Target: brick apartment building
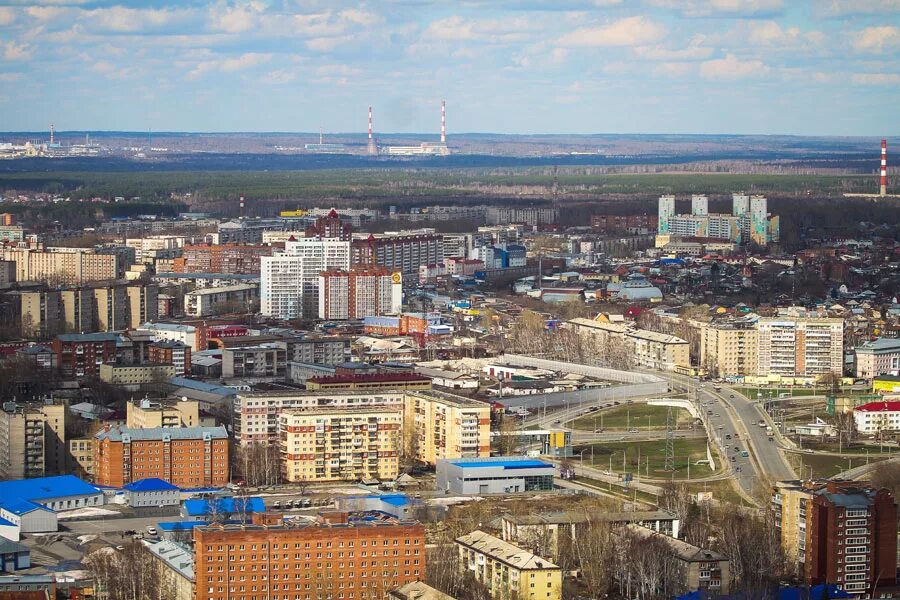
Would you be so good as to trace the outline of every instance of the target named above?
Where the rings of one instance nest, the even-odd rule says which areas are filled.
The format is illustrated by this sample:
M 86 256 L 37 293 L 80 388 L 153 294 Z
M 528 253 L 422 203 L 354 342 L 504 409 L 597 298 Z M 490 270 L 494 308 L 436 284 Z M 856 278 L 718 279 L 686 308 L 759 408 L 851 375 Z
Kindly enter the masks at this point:
M 175 259 L 174 272 L 183 273 L 199 272 L 208 273 L 248 274 L 258 275 L 260 271 L 260 256 L 272 256 L 272 246 L 252 245 L 223 244 L 219 245 L 186 245 L 183 249 L 182 257 Z
M 388 597 L 390 591 L 415 581 L 424 579 L 426 559 L 424 543 L 424 525 L 414 521 L 402 521 L 381 513 L 324 513 L 317 521 L 279 525 L 215 525 L 196 527 L 194 531 L 196 597 L 206 600 L 242 599 L 247 600 L 317 600 L 321 598 L 356 600 L 380 600 Z
M 184 375 L 190 375 L 191 371 L 191 348 L 182 342 L 171 340 L 165 340 L 163 341 L 155 342 L 149 346 L 149 362 L 157 364 L 172 365 L 175 367 L 175 374 L 179 376 Z
M 114 362 L 116 358 L 116 347 L 117 335 L 113 333 L 93 333 L 91 334 L 63 334 L 56 337 L 51 343 L 51 347 L 56 357 L 56 363 L 63 377 L 69 378 L 78 377 L 95 377 L 99 375 L 99 368 L 101 364 Z
M 871 595 L 876 587 L 896 585 L 897 555 L 897 504 L 889 490 L 875 488 L 865 482 L 830 481 L 783 481 L 775 485 L 772 502 L 778 531 L 787 559 L 796 565 L 799 575 L 808 584 L 835 583 L 849 593 Z
M 222 487 L 228 483 L 229 459 L 229 442 L 225 427 L 188 427 L 176 428 L 166 427 L 141 429 L 118 427 L 103 429 L 94 436 L 94 483 L 105 486 L 118 487 L 146 478 L 160 478 L 181 488 Z

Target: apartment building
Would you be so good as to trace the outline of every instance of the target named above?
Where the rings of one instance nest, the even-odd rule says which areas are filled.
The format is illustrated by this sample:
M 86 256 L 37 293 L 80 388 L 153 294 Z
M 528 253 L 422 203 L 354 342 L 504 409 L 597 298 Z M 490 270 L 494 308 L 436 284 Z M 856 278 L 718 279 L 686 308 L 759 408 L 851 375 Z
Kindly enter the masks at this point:
M 13 402 L 6 402 L 0 411 L 0 479 L 16 479 L 66 474 L 68 465 L 65 431 L 66 417 L 66 406 L 62 404 L 51 404 L 43 403 L 19 405 Z
M 186 244 L 186 236 L 170 235 L 152 235 L 147 237 L 135 238 L 127 238 L 124 246 L 135 249 L 135 264 L 150 264 L 158 251 L 173 250 L 181 248 Z
M 91 290 L 93 294 L 94 318 L 97 331 L 120 331 L 126 329 L 128 321 L 129 304 L 128 297 L 124 286 L 95 287 Z
M 787 558 L 807 584 L 835 583 L 853 595 L 871 595 L 877 586 L 891 587 L 896 584 L 897 556 L 897 501 L 887 489 L 876 489 L 866 482 L 821 480 L 817 481 L 781 481 L 776 484 L 771 497 L 777 531 Z
M 319 299 L 318 314 L 320 319 L 332 320 L 359 319 L 369 316 L 400 313 L 402 302 L 402 275 L 398 272 L 392 272 L 385 267 L 355 267 L 347 271 L 326 271 L 319 275 Z
M 489 206 L 486 210 L 486 215 L 487 223 L 493 225 L 500 225 L 518 223 L 523 223 L 532 226 L 557 223 L 559 215 L 559 209 L 550 207 L 513 207 Z
M 756 376 L 758 367 L 759 337 L 755 323 L 747 321 L 730 321 L 705 324 L 700 325 L 700 366 L 708 371 L 711 377 L 720 378 L 735 376 Z
M 433 387 L 431 378 L 415 373 L 402 373 L 340 374 L 309 377 L 305 381 L 306 389 L 316 391 L 335 390 L 367 391 L 371 392 L 393 390 L 429 390 Z
M 16 281 L 45 281 L 55 284 L 80 284 L 93 281 L 113 280 L 124 276 L 124 265 L 118 256 L 111 254 L 97 254 L 93 250 L 81 249 L 63 249 L 41 250 L 26 248 L 1 248 L 0 253 L 0 260 L 16 262 Z
M 213 418 L 201 415 L 198 401 L 186 400 L 167 402 L 158 402 L 145 399 L 138 402 L 132 401 L 126 404 L 126 427 L 136 429 L 172 428 L 189 427 L 215 427 L 214 423 L 210 423 Z
M 19 321 L 21 329 L 21 335 L 25 337 L 44 337 L 64 330 L 65 324 L 62 320 L 63 308 L 61 295 L 59 291 L 51 290 L 42 290 L 40 291 L 19 291 L 7 293 L 6 297 L 12 299 L 14 304 L 18 304 Z
M 562 600 L 562 572 L 559 566 L 526 550 L 479 530 L 476 530 L 455 539 L 459 555 L 460 569 L 470 572 L 475 578 L 487 588 L 493 598 L 500 600 Z
M 248 446 L 255 443 L 275 445 L 280 443 L 278 427 L 280 413 L 293 409 L 324 409 L 346 411 L 354 411 L 365 408 L 401 409 L 404 404 L 404 394 L 401 390 L 378 393 L 279 391 L 277 392 L 253 392 L 239 393 L 234 400 L 233 434 L 236 442 L 242 446 Z
M 102 429 L 94 438 L 94 469 L 95 483 L 102 486 L 121 487 L 132 482 L 147 478 L 158 478 L 182 488 L 222 487 L 229 482 L 229 445 L 228 434 L 224 427 L 187 427 L 173 428 L 165 427 L 142 429 L 119 427 Z
M 761 318 L 758 322 L 758 339 L 759 347 L 757 373 L 785 376 L 819 376 L 829 374 L 840 375 L 843 371 L 843 320 L 835 318 Z
M 262 258 L 261 263 L 260 297 L 262 314 L 282 319 L 311 318 L 318 314 L 319 300 L 319 276 L 322 272 L 334 270 L 348 270 L 350 266 L 350 242 L 333 239 L 302 238 L 285 242 L 285 254 Z
M 438 459 L 485 457 L 490 456 L 490 406 L 485 403 L 459 396 L 431 391 L 433 392 L 406 392 L 404 424 L 412 441 L 410 448 L 416 459 L 430 465 L 435 465 Z
M 220 314 L 224 312 L 248 312 L 259 299 L 259 286 L 255 284 L 238 284 L 235 285 L 205 288 L 188 292 L 184 297 L 184 314 L 190 317 L 203 317 Z
M 207 349 L 207 331 L 205 326 L 201 324 L 194 325 L 179 323 L 148 323 L 142 324 L 136 331 L 150 333 L 155 341 L 177 341 L 183 343 L 195 352 Z
M 285 380 L 287 370 L 286 349 L 277 343 L 267 343 L 254 346 L 235 347 L 223 349 L 222 354 L 222 378 L 249 378 L 273 380 Z
M 292 338 L 277 343 L 285 348 L 287 361 L 299 363 L 333 366 L 350 361 L 352 356 L 350 339 L 341 337 L 328 337 L 307 336 L 300 338 Z
M 253 245 L 240 245 L 228 243 L 213 245 L 185 245 L 182 251 L 182 256 L 174 260 L 173 271 L 177 273 L 215 273 L 253 275 L 260 273 L 261 258 L 271 256 L 273 252 L 273 246 Z
M 66 331 L 83 333 L 97 331 L 94 316 L 94 292 L 89 288 L 78 287 L 59 291 L 61 301 L 62 313 L 61 317 Z M 51 295 L 54 292 L 42 292 Z
M 900 339 L 880 338 L 862 344 L 855 349 L 856 367 L 856 377 L 870 379 L 880 375 L 900 375 Z
M 125 288 L 126 292 L 127 311 L 126 320 L 126 328 L 133 329 L 140 327 L 142 323 L 156 321 L 159 317 L 159 304 L 158 299 L 159 293 L 158 286 L 154 285 L 130 285 Z
M 402 409 L 396 408 L 362 408 L 353 410 L 317 409 L 296 409 L 283 411 L 279 418 L 280 443 L 283 477 L 287 482 L 309 482 L 377 480 L 395 480 L 399 473 L 399 459 L 401 448 Z
M 182 342 L 178 341 L 159 341 L 151 343 L 148 349 L 148 362 L 158 364 L 173 365 L 175 376 L 190 375 L 191 371 L 191 348 Z
M 900 401 L 878 401 L 866 403 L 853 408 L 853 416 L 856 428 L 860 434 L 873 435 L 900 431 Z
M 58 335 L 51 343 L 51 347 L 56 357 L 56 363 L 63 377 L 70 378 L 93 377 L 99 376 L 101 364 L 115 362 L 117 335 L 113 333 L 91 333 L 89 334 L 66 334 Z
M 412 278 L 417 276 L 421 265 L 436 264 L 443 260 L 443 237 L 432 229 L 418 231 L 404 231 L 379 234 L 371 234 L 364 238 L 357 238 L 352 241 L 352 264 L 372 266 L 379 265 L 393 271 L 400 272 L 403 276 Z
M 631 523 L 624 526 L 630 533 L 646 540 L 661 540 L 667 545 L 672 556 L 682 565 L 683 589 L 688 590 L 699 590 L 708 594 L 725 595 L 729 593 L 730 576 L 730 561 L 726 556 L 718 552 L 696 546 L 684 541 L 651 530 L 638 524 Z
M 660 370 L 672 370 L 676 367 L 690 367 L 690 343 L 676 336 L 655 332 L 617 323 L 611 323 L 582 318 L 577 318 L 566 322 L 566 326 L 572 328 L 578 333 L 590 339 L 600 347 L 607 347 L 612 342 L 619 342 L 632 358 L 634 366 Z
M 376 600 L 387 598 L 390 591 L 425 577 L 424 525 L 415 521 L 399 520 L 381 513 L 326 513 L 313 522 L 294 522 L 282 525 L 215 525 L 195 527 L 194 534 L 196 592 L 205 600 L 272 600 L 276 597 L 309 600 L 322 598 Z

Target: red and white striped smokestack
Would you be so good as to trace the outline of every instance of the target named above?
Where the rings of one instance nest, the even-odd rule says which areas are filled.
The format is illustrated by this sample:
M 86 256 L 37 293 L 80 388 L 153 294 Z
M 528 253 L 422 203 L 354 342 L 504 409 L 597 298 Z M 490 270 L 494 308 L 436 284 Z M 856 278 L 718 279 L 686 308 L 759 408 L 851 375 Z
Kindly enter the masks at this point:
M 368 111 L 368 138 L 370 142 L 373 140 L 373 125 L 372 108 L 373 107 L 369 106 Z
M 240 215 L 242 217 L 244 217 L 245 211 L 245 200 L 243 195 L 241 195 L 239 199 Z
M 446 119 L 445 104 L 446 104 L 445 100 L 442 100 L 441 107 L 441 143 L 444 144 L 446 143 Z
M 886 139 L 882 139 L 881 146 L 880 182 L 880 196 L 886 196 L 887 192 L 886 190 L 887 186 L 887 143 Z

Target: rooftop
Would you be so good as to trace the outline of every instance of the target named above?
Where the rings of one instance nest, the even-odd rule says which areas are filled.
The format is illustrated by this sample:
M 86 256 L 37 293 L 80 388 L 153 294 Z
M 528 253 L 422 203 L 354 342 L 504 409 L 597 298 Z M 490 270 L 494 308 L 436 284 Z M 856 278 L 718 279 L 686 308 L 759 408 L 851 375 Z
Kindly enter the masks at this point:
M 558 566 L 519 547 L 479 530 L 476 530 L 468 534 L 456 538 L 457 543 L 472 549 L 480 553 L 507 564 L 512 567 L 519 570 L 558 569 Z
M 479 460 L 463 459 L 452 459 L 447 461 L 452 465 L 463 468 L 502 468 L 506 470 L 519 469 L 542 468 L 554 468 L 552 464 L 540 460 L 524 458 L 520 459 L 505 457 L 492 457 Z
M 390 596 L 402 600 L 454 600 L 454 598 L 420 581 L 415 581 L 407 584 L 397 589 L 390 592 Z
M 677 557 L 686 562 L 709 561 L 722 561 L 727 560 L 727 557 L 715 551 L 704 549 L 693 545 L 686 542 L 651 530 L 635 524 L 626 525 L 629 531 L 645 539 L 660 539 L 666 543 Z
M 176 491 L 180 489 L 176 486 L 159 478 L 146 478 L 128 484 L 123 487 L 123 489 L 134 492 Z
M 112 441 L 122 441 L 124 435 L 129 435 L 132 441 L 160 441 L 167 437 L 172 440 L 189 440 L 200 439 L 207 434 L 213 439 L 228 439 L 227 431 L 223 427 L 186 427 L 174 428 L 164 427 L 139 429 L 122 427 L 114 427 L 107 430 L 102 430 L 95 435 L 96 439 L 101 440 L 108 439 Z
M 880 401 L 876 402 L 871 402 L 854 408 L 854 412 L 900 412 L 900 401 Z
M 211 504 L 209 499 L 193 499 L 185 500 L 183 504 L 185 512 L 188 516 L 203 516 L 208 515 L 214 512 L 221 513 L 228 513 L 245 512 L 249 513 L 260 512 L 265 512 L 265 505 L 263 499 L 259 497 L 245 497 L 246 503 L 243 507 L 235 497 L 217 498 L 214 506 Z M 215 506 L 214 510 L 210 509 Z
M 156 542 L 144 542 L 145 548 L 164 562 L 181 576 L 193 582 L 195 577 L 194 568 L 194 553 L 189 549 L 175 542 L 166 540 Z

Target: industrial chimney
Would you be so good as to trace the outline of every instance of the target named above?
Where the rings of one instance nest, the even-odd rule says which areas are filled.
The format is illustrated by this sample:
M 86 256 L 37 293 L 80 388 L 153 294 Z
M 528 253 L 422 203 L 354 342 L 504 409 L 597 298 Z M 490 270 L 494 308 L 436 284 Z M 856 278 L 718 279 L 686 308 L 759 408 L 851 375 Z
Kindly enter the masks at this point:
M 377 155 L 377 147 L 374 139 L 373 132 L 373 111 L 371 105 L 368 108 L 368 140 L 367 153 L 370 155 Z
M 441 107 L 441 138 L 440 140 L 441 144 L 446 144 L 446 117 L 445 106 L 446 104 L 445 100 L 442 100 Z
M 887 195 L 887 165 L 886 161 L 887 153 L 887 140 L 882 138 L 881 145 L 880 181 L 880 195 L 883 197 Z

